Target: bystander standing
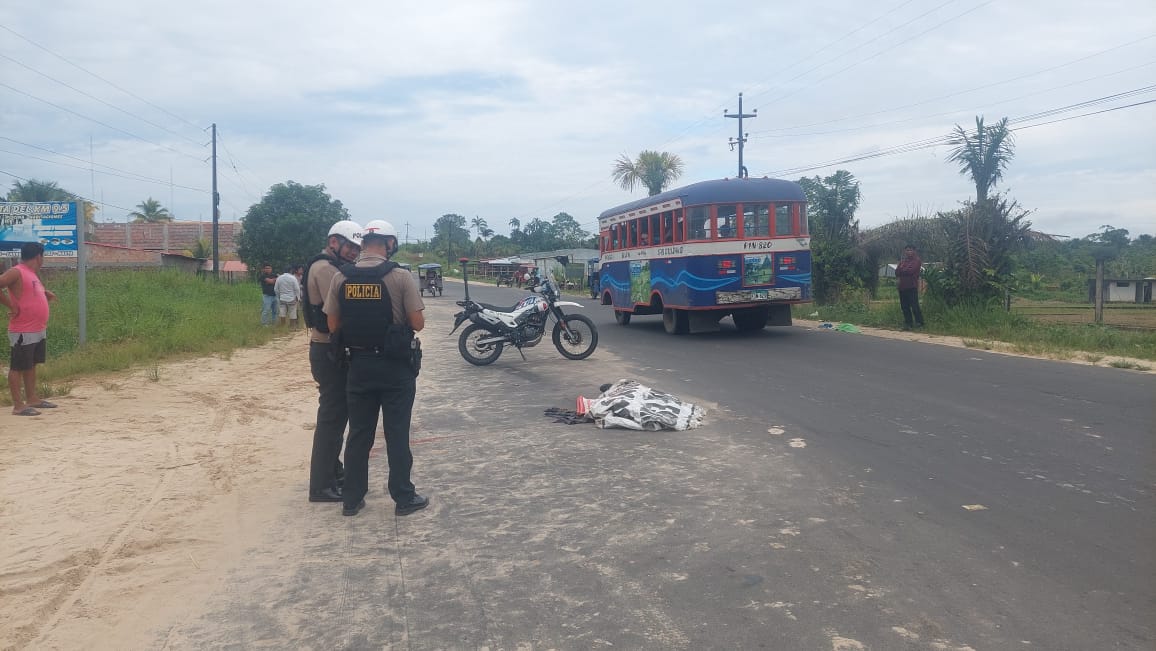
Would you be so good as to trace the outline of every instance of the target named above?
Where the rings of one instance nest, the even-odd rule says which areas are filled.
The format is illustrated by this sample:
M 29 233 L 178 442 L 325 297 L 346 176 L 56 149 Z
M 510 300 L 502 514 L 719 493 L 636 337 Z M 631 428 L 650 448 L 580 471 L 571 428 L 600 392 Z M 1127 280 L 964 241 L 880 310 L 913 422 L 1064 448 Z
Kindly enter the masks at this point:
M 44 246 L 37 242 L 28 242 L 21 246 L 21 262 L 0 275 L 0 302 L 10 310 L 8 329 L 11 351 L 8 380 L 13 406 L 12 414 L 19 416 L 39 416 L 41 409 L 56 408 L 56 405 L 39 397 L 37 392 L 36 365 L 45 363 L 47 347 L 46 339 L 49 316 L 49 302 L 57 299 L 56 295 L 45 288 L 38 275 L 43 263 Z

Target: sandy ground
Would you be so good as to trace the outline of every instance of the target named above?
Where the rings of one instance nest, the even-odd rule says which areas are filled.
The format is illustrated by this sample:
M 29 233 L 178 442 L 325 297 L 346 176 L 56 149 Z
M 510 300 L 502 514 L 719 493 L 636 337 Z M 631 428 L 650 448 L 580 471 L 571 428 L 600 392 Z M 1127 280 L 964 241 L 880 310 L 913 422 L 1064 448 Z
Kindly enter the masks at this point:
M 396 524 L 383 496 L 371 493 L 369 509 L 356 519 L 341 518 L 336 505 L 308 505 L 304 496 L 317 390 L 308 373 L 307 343 L 303 333 L 225 358 L 200 359 L 161 365 L 158 378 L 143 370 L 78 381 L 56 409 L 36 418 L 0 417 L 0 601 L 0 649 L 285 648 L 302 645 L 312 648 L 357 647 L 351 640 L 305 639 L 311 617 L 347 600 L 365 583 L 402 594 L 441 572 L 462 573 L 462 557 L 487 559 L 486 536 L 522 526 L 529 542 L 555 547 L 548 534 L 558 523 L 479 522 L 475 537 L 437 539 L 486 512 L 485 495 L 445 488 L 426 517 Z M 491 406 L 485 391 L 463 390 L 478 374 L 461 362 L 453 345 L 428 348 L 415 417 L 415 454 L 421 446 L 420 472 L 444 486 L 461 477 L 505 472 L 528 447 L 550 464 L 569 462 L 548 447 L 550 435 L 488 428 L 470 415 Z M 616 358 L 600 349 L 599 363 L 561 367 L 578 387 L 614 380 Z M 343 557 L 343 579 L 314 603 L 306 598 L 310 584 L 331 580 L 335 570 L 323 564 L 327 553 Z M 521 365 L 508 371 L 527 389 L 547 380 L 534 365 Z M 611 441 L 573 430 L 566 455 Z M 413 622 L 402 611 L 385 644 L 411 639 Z M 442 553 L 402 558 L 402 540 L 423 541 Z M 267 624 L 256 627 L 246 609 L 255 601 L 269 605 Z M 349 631 L 374 611 L 368 608 L 350 615 L 334 610 L 335 626 L 346 616 Z M 666 648 L 685 647 L 673 622 L 655 621 L 653 627 L 674 636 Z M 878 334 L 953 344 L 949 338 L 872 330 Z M 607 524 L 622 518 L 611 503 L 582 506 L 605 509 Z M 558 355 L 546 344 L 531 356 L 555 360 Z M 511 412 L 509 422 L 528 422 L 533 414 Z M 495 576 L 504 576 L 517 564 L 494 565 Z M 510 445 L 498 454 L 490 443 L 500 437 Z M 542 493 L 559 494 L 558 486 L 542 485 Z M 672 452 L 671 468 L 686 471 Z M 596 533 L 587 523 L 576 523 L 577 530 Z M 445 332 L 426 333 L 432 341 Z
M 195 609 L 243 551 L 258 541 L 273 514 L 262 506 L 267 496 L 300 485 L 307 476 L 308 447 L 315 413 L 316 389 L 308 374 L 307 339 L 302 333 L 258 349 L 237 352 L 230 359 L 210 358 L 163 365 L 155 381 L 146 370 L 76 382 L 71 395 L 55 399 L 61 407 L 34 418 L 0 417 L 0 593 L 4 614 L 0 624 L 0 648 L 72 649 L 85 648 L 146 648 L 152 626 Z

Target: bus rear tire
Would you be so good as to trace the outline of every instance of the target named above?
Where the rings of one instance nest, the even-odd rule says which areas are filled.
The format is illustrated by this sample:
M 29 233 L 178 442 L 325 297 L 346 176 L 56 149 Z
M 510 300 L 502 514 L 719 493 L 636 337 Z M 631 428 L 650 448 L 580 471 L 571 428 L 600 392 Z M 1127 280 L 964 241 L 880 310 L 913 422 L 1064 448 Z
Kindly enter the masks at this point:
M 629 324 L 631 319 L 631 313 L 629 312 L 618 310 L 614 310 L 614 317 L 617 324 L 620 325 L 625 326 Z
M 663 308 L 663 323 L 664 329 L 668 334 L 677 335 L 683 335 L 689 333 L 689 316 L 687 311 L 671 308 Z
M 770 314 L 770 308 L 757 307 L 739 310 L 735 310 L 731 315 L 738 331 L 755 331 L 760 330 L 766 327 Z

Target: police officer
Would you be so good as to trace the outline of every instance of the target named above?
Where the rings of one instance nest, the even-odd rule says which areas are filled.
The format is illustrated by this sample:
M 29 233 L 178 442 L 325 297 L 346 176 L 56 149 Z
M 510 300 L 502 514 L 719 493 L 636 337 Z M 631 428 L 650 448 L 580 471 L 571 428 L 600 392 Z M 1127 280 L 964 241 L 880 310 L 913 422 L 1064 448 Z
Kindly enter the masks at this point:
M 364 507 L 368 484 L 368 463 L 380 413 L 385 433 L 389 471 L 388 490 L 395 503 L 395 515 L 406 515 L 426 507 L 430 501 L 417 493 L 410 477 L 413 462 L 410 446 L 410 424 L 420 358 L 420 343 L 413 335 L 424 328 L 423 304 L 415 278 L 387 259 L 398 249 L 397 234 L 392 225 L 382 220 L 367 222 L 362 231 L 362 254 L 356 265 L 347 264 L 335 275 L 323 306 L 331 330 L 349 355 L 347 387 L 350 429 L 345 452 L 346 478 L 343 493 L 343 515 L 354 516 Z
M 310 465 L 309 498 L 311 502 L 342 502 L 340 487 L 344 478 L 344 470 L 339 458 L 348 421 L 345 369 L 337 365 L 330 347 L 329 324 L 321 306 L 334 278 L 342 264 L 355 261 L 360 253 L 361 226 L 352 220 L 343 220 L 335 223 L 329 230 L 325 248 L 307 263 L 302 287 L 304 296 L 303 305 L 306 325 L 311 329 L 309 356 L 312 375 L 319 387 L 319 399 Z

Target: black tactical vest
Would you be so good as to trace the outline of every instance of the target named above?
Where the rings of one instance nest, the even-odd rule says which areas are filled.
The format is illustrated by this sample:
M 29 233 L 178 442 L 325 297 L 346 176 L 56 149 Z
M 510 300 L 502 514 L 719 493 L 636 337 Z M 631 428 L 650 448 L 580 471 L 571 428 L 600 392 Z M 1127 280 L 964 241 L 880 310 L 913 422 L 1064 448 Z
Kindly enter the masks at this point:
M 341 271 L 345 278 L 339 289 L 339 296 L 341 315 L 341 336 L 343 345 L 354 350 L 370 350 L 389 354 L 396 345 L 391 336 L 394 332 L 392 302 L 383 279 L 385 275 L 398 267 L 398 263 L 387 261 L 373 267 L 357 267 L 351 263 L 342 266 Z
M 301 283 L 303 300 L 302 299 L 303 314 L 306 326 L 322 333 L 329 333 L 327 318 L 322 308 L 324 296 L 318 297 L 322 300 L 316 304 L 312 304 L 308 291 L 309 273 L 314 263 L 324 260 L 340 270 L 341 266 L 334 257 L 326 253 L 320 253 L 312 258 L 306 263 L 304 275 Z

